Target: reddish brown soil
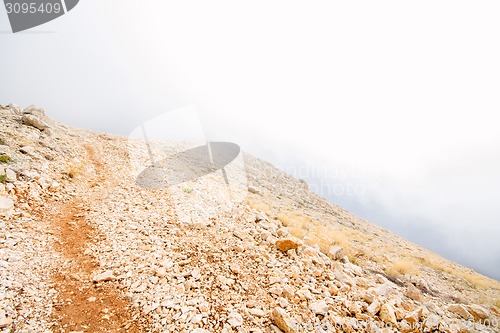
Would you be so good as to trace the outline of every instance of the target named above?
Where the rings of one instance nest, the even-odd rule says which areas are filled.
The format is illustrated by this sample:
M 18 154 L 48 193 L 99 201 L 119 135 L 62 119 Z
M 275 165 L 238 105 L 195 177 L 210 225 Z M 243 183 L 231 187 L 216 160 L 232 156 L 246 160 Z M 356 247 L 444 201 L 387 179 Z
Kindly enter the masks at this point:
M 132 310 L 130 302 L 123 295 L 115 282 L 104 282 L 96 284 L 92 280 L 94 275 L 103 271 L 89 249 L 89 245 L 98 243 L 104 236 L 99 234 L 86 220 L 87 208 L 84 203 L 91 198 L 78 198 L 65 203 L 49 203 L 52 208 L 50 212 L 43 214 L 49 221 L 54 234 L 58 239 L 56 249 L 69 261 L 70 265 L 54 275 L 54 283 L 59 295 L 53 314 L 53 332 L 145 332 L 144 327 L 139 323 L 138 314 Z M 91 148 L 85 147 L 96 171 L 95 177 L 88 177 L 86 181 L 74 179 L 88 188 L 104 177 L 106 169 L 96 158 L 94 152 Z

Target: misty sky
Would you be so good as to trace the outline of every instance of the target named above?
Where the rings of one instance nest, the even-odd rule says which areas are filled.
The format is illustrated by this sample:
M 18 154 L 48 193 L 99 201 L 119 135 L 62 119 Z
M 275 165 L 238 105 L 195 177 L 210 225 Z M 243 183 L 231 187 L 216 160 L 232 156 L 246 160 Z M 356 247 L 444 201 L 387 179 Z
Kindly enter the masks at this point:
M 4 7 L 0 9 L 0 104 L 16 103 L 22 106 L 33 104 L 44 107 L 51 118 L 74 126 L 127 135 L 143 122 L 167 112 L 189 108 L 197 110 L 206 139 L 237 142 L 242 148 L 309 182 L 320 194 L 361 216 L 441 254 L 500 280 L 500 133 L 498 126 L 500 79 L 500 4 L 496 1 L 421 1 L 414 3 L 395 1 L 330 2 L 256 1 L 245 3 L 230 1 L 170 1 L 82 0 L 72 11 L 56 20 L 22 33 L 12 34 Z

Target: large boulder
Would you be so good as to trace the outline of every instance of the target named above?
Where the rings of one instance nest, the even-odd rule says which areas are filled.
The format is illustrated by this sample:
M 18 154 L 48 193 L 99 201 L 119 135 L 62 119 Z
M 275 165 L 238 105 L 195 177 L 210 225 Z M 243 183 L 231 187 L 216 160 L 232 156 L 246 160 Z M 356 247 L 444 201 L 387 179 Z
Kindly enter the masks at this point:
M 23 123 L 27 125 L 32 126 L 40 130 L 44 130 L 48 128 L 49 126 L 41 119 L 31 114 L 24 114 L 22 118 Z

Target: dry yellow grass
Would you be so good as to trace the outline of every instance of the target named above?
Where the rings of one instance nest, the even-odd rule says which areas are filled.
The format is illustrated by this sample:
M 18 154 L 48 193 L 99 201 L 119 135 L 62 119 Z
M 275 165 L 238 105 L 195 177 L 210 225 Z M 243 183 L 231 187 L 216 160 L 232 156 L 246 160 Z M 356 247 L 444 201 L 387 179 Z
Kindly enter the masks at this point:
M 500 290 L 500 283 L 495 280 L 482 275 L 474 271 L 468 272 L 461 271 L 456 268 L 452 266 L 451 262 L 448 262 L 436 256 L 432 255 L 427 258 L 419 258 L 421 265 L 437 270 L 441 271 L 450 275 L 455 276 L 461 278 L 469 283 L 473 286 L 478 289 L 487 289 L 491 288 L 495 289 Z
M 495 299 L 493 303 L 493 305 L 499 309 L 500 309 L 500 299 Z
M 248 203 L 250 207 L 259 211 L 266 212 L 267 212 L 270 210 L 270 206 L 264 202 L 263 201 L 255 200 L 248 200 Z
M 304 240 L 307 245 L 318 245 L 321 251 L 326 254 L 332 245 L 336 245 L 341 246 L 351 262 L 357 262 L 359 257 L 366 253 L 370 252 L 368 248 L 370 240 L 358 230 L 345 228 L 341 229 L 327 223 L 315 220 L 301 214 L 294 212 L 286 211 L 278 214 L 277 218 L 289 229 L 292 235 Z M 487 278 L 477 273 L 468 273 L 459 271 L 446 261 L 437 257 L 427 258 L 415 257 L 407 253 L 403 253 L 391 264 L 387 266 L 385 270 L 387 274 L 397 277 L 420 275 L 419 271 L 419 267 L 424 266 L 430 267 L 461 278 L 467 281 L 476 288 L 498 288 L 498 282 L 494 280 Z M 373 257 L 372 260 L 384 264 L 384 258 Z
M 304 216 L 295 215 L 288 213 L 280 213 L 277 217 L 282 224 L 289 229 L 290 233 L 295 237 L 302 239 L 307 235 L 310 225 L 310 219 Z
M 323 253 L 327 254 L 331 246 L 336 245 L 341 246 L 351 262 L 357 263 L 360 257 L 368 255 L 371 260 L 385 266 L 385 272 L 389 275 L 400 278 L 404 276 L 421 276 L 421 267 L 427 267 L 444 272 L 463 279 L 479 290 L 492 288 L 500 290 L 500 283 L 475 272 L 467 272 L 461 271 L 454 267 L 452 263 L 436 255 L 416 256 L 408 252 L 400 252 L 391 264 L 386 265 L 386 257 L 378 254 L 393 251 L 388 244 L 376 242 L 371 238 L 364 235 L 361 231 L 316 220 L 295 211 L 291 208 L 287 209 L 272 207 L 280 210 L 276 217 L 290 232 L 294 236 L 303 240 L 308 245 L 318 245 Z M 263 211 L 270 212 L 272 209 L 271 205 L 255 198 L 249 202 L 251 207 Z M 492 300 L 490 304 L 496 302 Z
M 333 238 L 335 231 L 330 228 L 323 228 L 320 226 L 313 226 L 309 231 L 305 239 L 305 243 L 309 245 L 314 245 L 314 244 L 318 245 L 321 251 L 326 254 L 334 243 Z
M 276 216 L 282 224 L 289 229 L 290 233 L 294 236 L 304 240 L 307 245 L 317 245 L 324 254 L 327 254 L 331 246 L 337 245 L 343 248 L 345 253 L 352 262 L 356 262 L 358 257 L 363 254 L 351 245 L 354 240 L 360 242 L 366 239 L 358 232 L 354 230 L 341 230 L 330 224 L 312 219 L 311 218 L 295 212 L 285 211 L 280 213 Z
M 77 177 L 83 172 L 84 166 L 85 164 L 80 160 L 76 158 L 71 160 L 67 163 L 66 170 L 65 174 L 70 178 L 72 179 Z
M 416 274 L 418 270 L 417 269 L 417 264 L 414 260 L 410 259 L 400 259 L 395 262 L 387 266 L 385 271 L 389 275 L 394 276 L 399 278 L 404 276 L 405 275 L 412 276 Z

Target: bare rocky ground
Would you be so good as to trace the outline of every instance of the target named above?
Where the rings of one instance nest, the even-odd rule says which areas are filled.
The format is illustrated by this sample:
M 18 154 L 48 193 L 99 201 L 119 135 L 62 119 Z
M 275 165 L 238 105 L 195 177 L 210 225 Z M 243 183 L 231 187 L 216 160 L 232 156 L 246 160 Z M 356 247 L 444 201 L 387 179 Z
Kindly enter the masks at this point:
M 175 187 L 150 190 L 136 185 L 136 175 L 129 162 L 130 142 L 125 138 L 66 127 L 49 119 L 40 108 L 0 107 L 0 292 L 0 332 L 7 332 L 283 332 L 499 332 L 498 324 L 500 319 L 498 283 L 438 256 L 354 216 L 308 191 L 304 183 L 290 177 L 263 161 L 244 154 L 249 194 L 242 202 L 228 200 L 219 173 L 210 174 Z M 405 267 L 393 274 L 392 266 L 403 259 L 418 267 L 416 273 Z

